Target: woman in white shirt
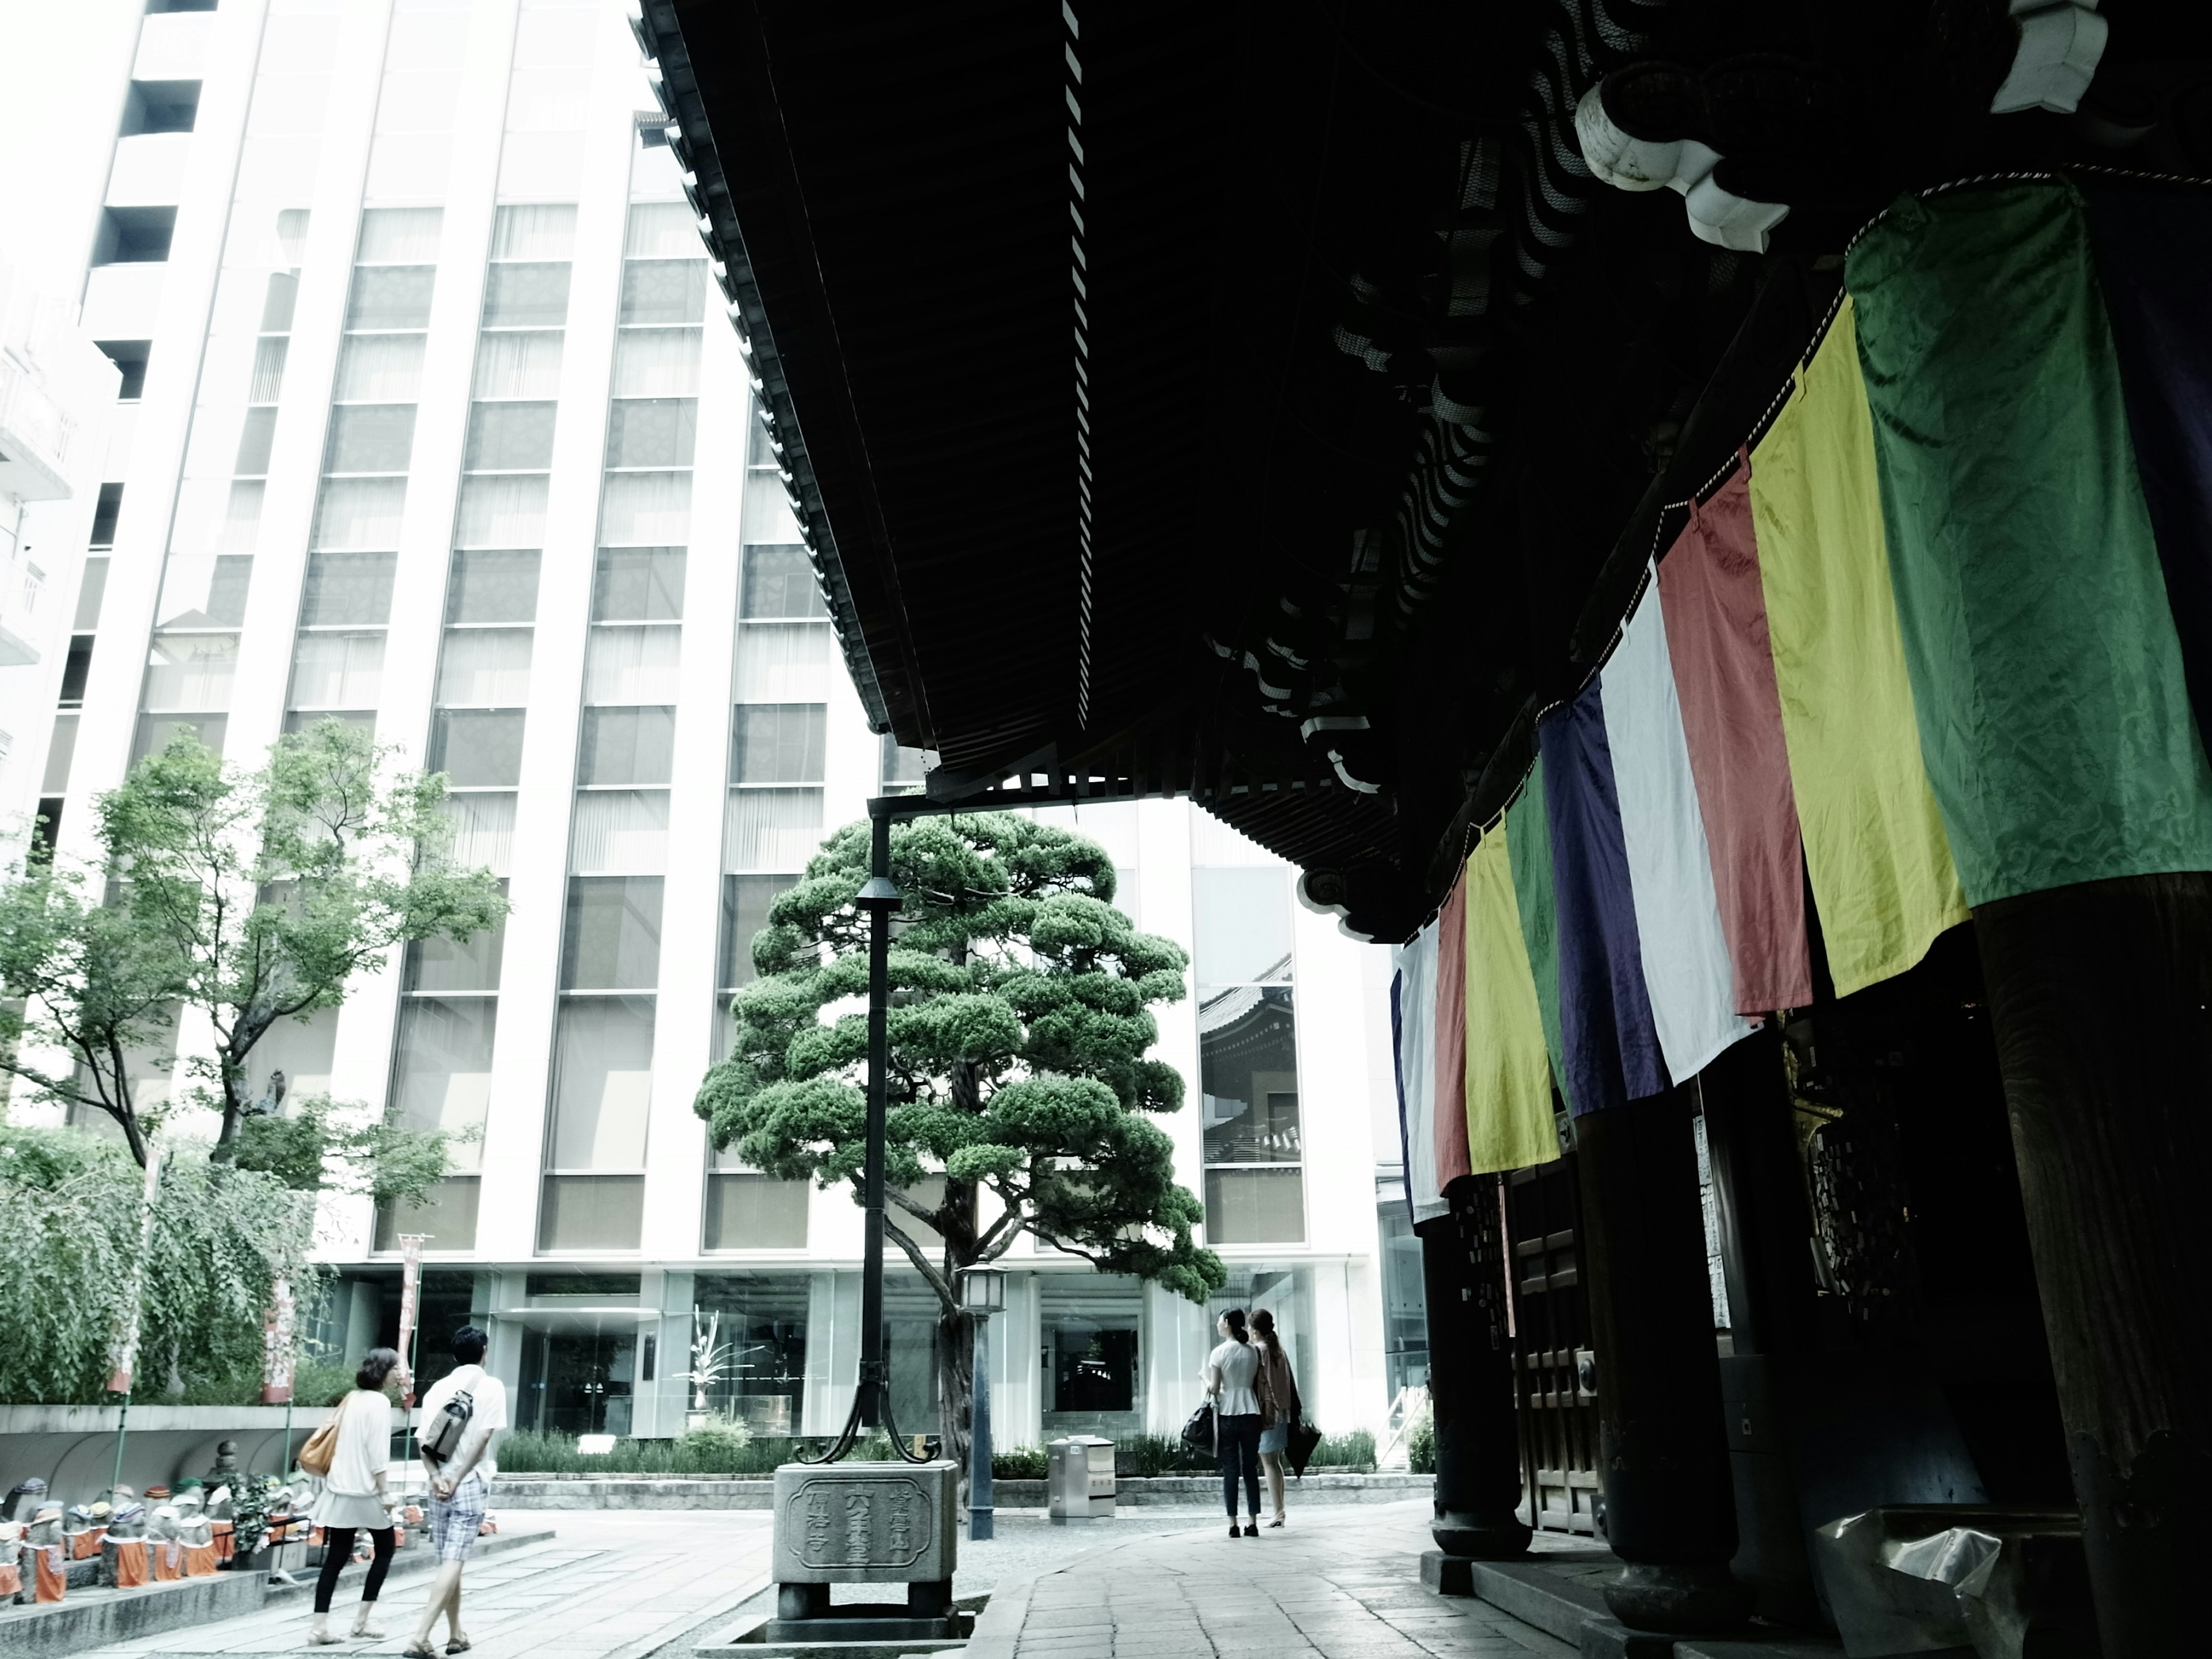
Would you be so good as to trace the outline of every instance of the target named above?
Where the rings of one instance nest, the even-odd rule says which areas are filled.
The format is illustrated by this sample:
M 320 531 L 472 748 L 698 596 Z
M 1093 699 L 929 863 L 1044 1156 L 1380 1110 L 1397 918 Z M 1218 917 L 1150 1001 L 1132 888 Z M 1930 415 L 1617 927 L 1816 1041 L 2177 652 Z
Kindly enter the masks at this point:
M 351 1634 L 356 1638 L 381 1639 L 384 1632 L 373 1623 L 374 1608 L 394 1552 L 395 1538 L 391 1511 L 394 1504 L 386 1489 L 393 1413 L 383 1388 L 400 1358 L 393 1349 L 376 1347 L 366 1355 L 356 1376 L 356 1387 L 338 1404 L 337 1442 L 322 1492 L 313 1507 L 314 1520 L 324 1532 L 325 1553 L 317 1585 L 308 1643 L 321 1646 L 346 1639 L 330 1632 L 327 1620 L 338 1577 L 351 1557 L 357 1532 L 368 1530 L 374 1552 Z
M 1257 1536 L 1260 1494 L 1258 1447 L 1261 1429 L 1261 1407 L 1255 1389 L 1261 1358 L 1249 1341 L 1244 1312 L 1232 1309 L 1220 1316 L 1217 1328 L 1225 1339 L 1208 1357 L 1200 1373 L 1215 1407 L 1218 1455 L 1222 1472 L 1231 1537 Z M 1237 1522 L 1237 1485 L 1240 1474 L 1246 1492 L 1248 1522 L 1240 1530 Z

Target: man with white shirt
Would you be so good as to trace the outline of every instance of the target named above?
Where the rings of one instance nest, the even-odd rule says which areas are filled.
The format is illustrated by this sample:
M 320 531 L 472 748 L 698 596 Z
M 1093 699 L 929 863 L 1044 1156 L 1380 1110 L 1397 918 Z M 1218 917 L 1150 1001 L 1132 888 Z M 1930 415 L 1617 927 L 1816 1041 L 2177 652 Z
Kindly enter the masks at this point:
M 472 1645 L 459 1623 L 460 1594 L 464 1564 L 471 1556 L 486 1509 L 489 1483 L 496 1470 L 491 1450 L 495 1434 L 509 1426 L 504 1385 L 481 1364 L 489 1340 L 485 1331 L 465 1324 L 453 1334 L 450 1348 L 459 1365 L 428 1388 L 422 1401 L 417 1437 L 432 1482 L 429 1531 L 439 1568 L 418 1627 L 405 1653 L 416 1659 L 436 1659 L 430 1633 L 441 1611 L 448 1622 L 447 1656 L 463 1653 Z M 434 1458 L 422 1437 L 434 1437 L 441 1413 L 456 1395 L 468 1396 L 468 1422 L 457 1447 L 444 1459 Z

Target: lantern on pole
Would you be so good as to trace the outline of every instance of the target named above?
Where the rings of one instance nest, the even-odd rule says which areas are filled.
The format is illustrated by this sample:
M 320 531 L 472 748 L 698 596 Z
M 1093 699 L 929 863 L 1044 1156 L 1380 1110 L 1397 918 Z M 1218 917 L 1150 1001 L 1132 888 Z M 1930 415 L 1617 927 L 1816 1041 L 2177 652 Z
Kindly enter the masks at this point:
M 960 1274 L 961 1305 L 974 1321 L 969 1488 L 969 1540 L 991 1539 L 995 1528 L 992 1480 L 988 1318 L 1005 1309 L 1005 1270 L 991 1266 L 977 1265 L 963 1268 Z

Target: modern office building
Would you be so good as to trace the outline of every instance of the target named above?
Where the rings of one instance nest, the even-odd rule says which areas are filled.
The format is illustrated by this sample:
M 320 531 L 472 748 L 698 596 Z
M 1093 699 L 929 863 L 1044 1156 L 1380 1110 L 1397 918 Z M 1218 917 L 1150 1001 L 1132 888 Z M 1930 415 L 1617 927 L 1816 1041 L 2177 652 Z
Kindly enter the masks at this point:
M 181 729 L 250 766 L 283 732 L 334 714 L 450 778 L 459 848 L 503 879 L 514 909 L 498 936 L 404 952 L 331 1014 L 279 1030 L 255 1053 L 253 1089 L 272 1100 L 314 1093 L 478 1136 L 428 1204 L 400 1213 L 331 1200 L 325 1255 L 343 1274 L 321 1329 L 350 1351 L 394 1328 L 401 1236 L 426 1235 L 425 1325 L 488 1322 L 523 1425 L 653 1436 L 681 1431 L 696 1318 L 716 1314 L 736 1361 L 710 1402 L 767 1431 L 824 1431 L 842 1421 L 857 1356 L 861 1218 L 848 1194 L 776 1182 L 712 1152 L 691 1105 L 769 900 L 874 792 L 917 784 L 927 761 L 870 733 L 803 549 L 621 0 L 157 0 L 87 107 L 116 115 L 106 197 L 85 219 L 82 326 L 121 369 L 121 403 L 76 608 L 85 667 L 58 696 L 44 796 L 64 857 L 88 849 L 90 799 Z M 1297 902 L 1291 868 L 1181 800 L 1060 811 L 1113 854 L 1131 915 L 1193 951 L 1190 997 L 1162 1012 L 1160 1050 L 1188 1079 L 1188 1104 L 1166 1127 L 1231 1277 L 1220 1303 L 1273 1306 L 1291 1337 L 1316 1419 L 1328 1430 L 1379 1425 L 1407 1364 L 1385 1366 L 1382 1244 L 1398 1157 L 1383 958 Z M 993 1346 L 999 1440 L 1018 1445 L 1076 1427 L 1167 1431 L 1188 1412 L 1212 1321 L 1191 1304 L 1023 1245 Z M 889 1298 L 899 1415 L 918 1428 L 932 1419 L 933 1303 L 895 1260 Z

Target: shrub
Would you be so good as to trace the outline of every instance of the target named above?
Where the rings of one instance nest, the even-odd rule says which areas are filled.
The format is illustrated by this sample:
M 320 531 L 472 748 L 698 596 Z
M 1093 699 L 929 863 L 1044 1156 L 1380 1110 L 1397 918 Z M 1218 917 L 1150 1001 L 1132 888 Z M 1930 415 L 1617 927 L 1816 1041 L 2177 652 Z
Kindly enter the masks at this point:
M 994 1451 L 992 1457 L 992 1470 L 994 1480 L 1045 1480 L 1048 1474 L 1048 1455 L 1042 1448 L 1023 1448 L 1003 1451 Z
M 1335 1468 L 1358 1472 L 1371 1472 L 1376 1467 L 1376 1443 L 1371 1431 L 1361 1429 L 1342 1436 L 1324 1436 L 1318 1443 L 1308 1467 Z
M 1432 1413 L 1425 1410 L 1407 1431 L 1407 1439 L 1409 1468 L 1412 1473 L 1434 1474 L 1437 1468 L 1436 1437 Z

